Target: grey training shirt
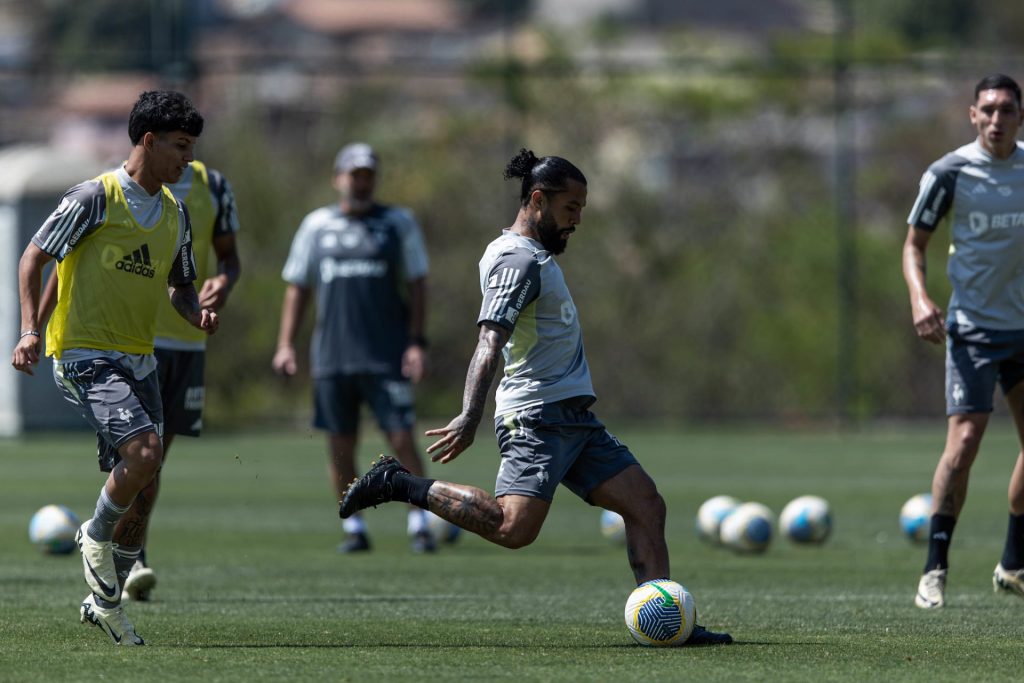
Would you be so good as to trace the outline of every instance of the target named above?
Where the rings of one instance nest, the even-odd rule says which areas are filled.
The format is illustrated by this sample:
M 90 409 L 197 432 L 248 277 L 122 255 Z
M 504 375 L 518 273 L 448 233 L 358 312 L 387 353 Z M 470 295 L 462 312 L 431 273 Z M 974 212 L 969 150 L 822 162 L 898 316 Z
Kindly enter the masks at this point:
M 496 415 L 503 415 L 537 405 L 579 396 L 595 396 L 585 355 L 577 312 L 560 268 L 554 257 L 537 242 L 505 229 L 502 235 L 489 244 L 479 264 L 480 282 L 483 300 L 478 322 L 490 321 L 513 332 L 503 351 L 506 369 L 496 392 Z
M 947 271 L 953 290 L 949 306 L 949 316 L 959 323 L 995 330 L 1024 330 L 1024 146 L 1019 141 L 1013 154 L 1006 160 L 995 159 L 976 140 L 946 155 L 931 165 L 921 179 L 919 194 L 908 218 L 909 226 L 933 232 L 942 218 L 948 214 L 951 218 L 951 245 Z
M 368 214 L 361 216 L 345 215 L 337 204 L 318 209 L 307 215 L 298 229 L 282 274 L 286 281 L 299 287 L 314 289 L 317 302 L 317 319 L 312 341 L 311 370 L 315 378 L 357 373 L 396 374 L 400 372 L 402 356 L 408 345 L 409 323 L 406 283 L 426 276 L 429 264 L 420 228 L 409 210 L 376 204 Z

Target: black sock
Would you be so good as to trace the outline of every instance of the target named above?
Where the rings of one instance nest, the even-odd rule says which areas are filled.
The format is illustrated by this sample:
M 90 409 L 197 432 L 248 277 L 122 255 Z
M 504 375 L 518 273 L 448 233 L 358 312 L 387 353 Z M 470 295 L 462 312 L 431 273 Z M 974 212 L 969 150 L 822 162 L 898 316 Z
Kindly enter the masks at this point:
M 435 480 L 417 476 L 407 472 L 397 472 L 392 479 L 393 492 L 392 501 L 408 502 L 423 509 L 428 509 L 427 498 L 428 490 Z
M 1010 513 L 1009 518 L 1007 536 L 1001 563 L 1003 569 L 1014 570 L 1024 568 L 1024 514 L 1016 515 Z
M 931 516 L 930 525 L 928 556 L 924 571 L 927 572 L 936 569 L 948 569 L 948 552 L 953 531 L 957 521 L 955 517 L 949 515 L 935 514 Z

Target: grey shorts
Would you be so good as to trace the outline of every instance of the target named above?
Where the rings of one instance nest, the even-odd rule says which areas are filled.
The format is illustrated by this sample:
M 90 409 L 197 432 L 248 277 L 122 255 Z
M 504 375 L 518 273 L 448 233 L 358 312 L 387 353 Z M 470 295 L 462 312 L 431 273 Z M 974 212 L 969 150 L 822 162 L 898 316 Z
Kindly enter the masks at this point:
M 198 437 L 201 433 L 205 393 L 204 375 L 205 363 L 205 351 L 195 351 L 175 350 L 156 348 L 155 353 L 158 364 L 158 377 L 164 420 L 164 432 L 180 435 Z
M 947 415 L 993 412 L 993 396 L 997 380 L 1005 394 L 1024 379 L 1024 331 L 987 330 L 950 321 L 947 326 L 946 381 L 946 395 Z
M 495 484 L 495 496 L 520 495 L 540 498 L 550 502 L 559 482 L 588 503 L 593 489 L 638 462 L 629 449 L 613 436 L 588 408 L 595 400 L 587 395 L 538 406 L 495 418 L 495 429 L 502 461 Z
M 415 423 L 414 392 L 410 381 L 404 377 L 372 374 L 349 374 L 314 379 L 314 427 L 336 434 L 355 434 L 358 430 L 361 404 L 365 402 L 369 405 L 382 431 L 387 433 L 411 430 Z
M 156 372 L 152 372 L 141 380 L 136 380 L 129 369 L 110 359 L 95 359 L 68 363 L 54 363 L 54 379 L 64 396 L 97 433 L 97 454 L 101 471 L 110 472 L 120 459 L 117 450 L 123 443 L 140 434 L 151 430 L 162 436 L 162 412 Z

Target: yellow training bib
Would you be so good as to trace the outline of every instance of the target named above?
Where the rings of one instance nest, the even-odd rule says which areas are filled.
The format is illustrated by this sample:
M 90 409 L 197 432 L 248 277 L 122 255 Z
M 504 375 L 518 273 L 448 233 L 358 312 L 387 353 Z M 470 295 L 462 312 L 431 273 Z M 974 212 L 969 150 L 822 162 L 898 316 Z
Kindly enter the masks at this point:
M 199 161 L 193 161 L 191 165 L 194 169 L 192 183 L 184 202 L 189 214 L 197 278 L 195 284 L 197 292 L 201 289 L 202 281 L 206 278 L 217 212 L 211 194 L 207 167 Z M 192 326 L 179 315 L 168 299 L 157 308 L 156 336 L 188 342 L 197 342 L 205 344 L 208 334 Z
M 134 220 L 115 172 L 98 176 L 104 187 L 106 200 L 106 219 L 97 229 L 87 236 L 57 265 L 58 301 L 48 326 L 46 338 L 47 354 L 59 359 L 66 348 L 82 348 L 121 351 L 127 353 L 152 353 L 157 307 L 168 300 L 167 281 L 176 252 L 179 230 L 177 201 L 166 187 L 162 188 L 162 212 L 160 220 L 151 228 L 144 228 Z

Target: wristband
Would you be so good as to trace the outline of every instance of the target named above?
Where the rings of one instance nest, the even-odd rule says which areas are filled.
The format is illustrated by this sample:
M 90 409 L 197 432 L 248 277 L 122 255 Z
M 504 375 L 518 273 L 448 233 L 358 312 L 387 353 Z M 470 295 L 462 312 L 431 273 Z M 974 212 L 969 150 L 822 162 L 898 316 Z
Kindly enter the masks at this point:
M 41 336 L 39 331 L 33 330 L 28 330 L 20 334 L 19 339 L 21 339 L 27 336 L 34 336 L 38 338 Z

